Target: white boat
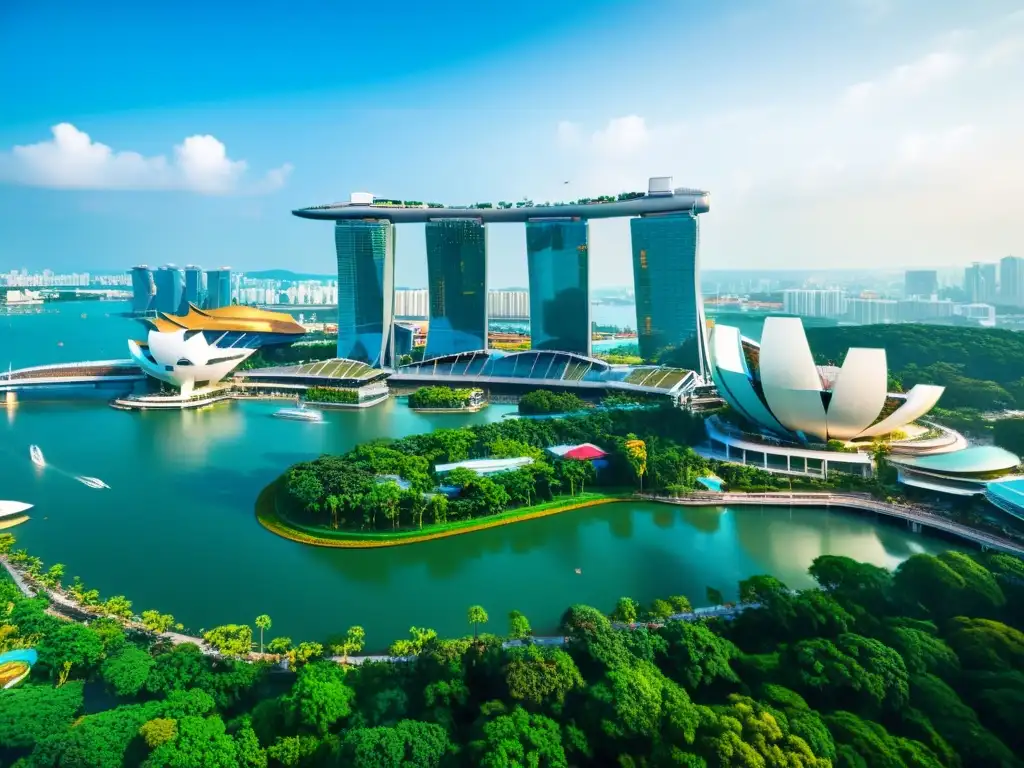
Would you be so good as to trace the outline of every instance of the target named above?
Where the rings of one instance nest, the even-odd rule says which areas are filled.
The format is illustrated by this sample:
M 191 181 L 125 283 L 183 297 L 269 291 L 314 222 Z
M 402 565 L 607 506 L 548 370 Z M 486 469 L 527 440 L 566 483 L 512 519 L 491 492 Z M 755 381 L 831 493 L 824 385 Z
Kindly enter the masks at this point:
M 6 501 L 0 500 L 0 518 L 4 518 L 24 513 L 33 507 L 33 505 L 14 501 Z
M 279 418 L 304 421 L 309 422 L 323 422 L 323 414 L 319 411 L 301 407 L 297 408 L 286 408 L 276 411 L 273 415 Z
M 88 487 L 96 489 L 108 489 L 111 487 L 98 478 L 82 476 L 77 476 L 75 479 Z
M 44 467 L 46 463 L 42 452 L 38 445 L 30 445 L 30 456 L 33 464 L 40 467 Z

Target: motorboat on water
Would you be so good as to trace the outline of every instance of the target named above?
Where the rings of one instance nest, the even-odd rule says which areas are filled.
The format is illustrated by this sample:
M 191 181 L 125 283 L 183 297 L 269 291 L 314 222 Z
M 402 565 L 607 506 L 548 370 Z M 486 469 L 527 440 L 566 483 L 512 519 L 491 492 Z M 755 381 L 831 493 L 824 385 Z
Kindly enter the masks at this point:
M 96 489 L 108 489 L 111 487 L 98 478 L 82 476 L 77 476 L 75 479 L 88 487 Z
M 43 467 L 46 465 L 45 459 L 41 450 L 38 445 L 30 445 L 30 457 L 32 461 L 36 466 Z
M 5 518 L 24 513 L 33 507 L 33 505 L 21 502 L 0 500 L 0 518 Z
M 311 422 L 323 422 L 323 415 L 319 410 L 308 409 L 304 407 L 298 407 L 296 408 L 286 408 L 276 411 L 273 415 L 278 418 Z

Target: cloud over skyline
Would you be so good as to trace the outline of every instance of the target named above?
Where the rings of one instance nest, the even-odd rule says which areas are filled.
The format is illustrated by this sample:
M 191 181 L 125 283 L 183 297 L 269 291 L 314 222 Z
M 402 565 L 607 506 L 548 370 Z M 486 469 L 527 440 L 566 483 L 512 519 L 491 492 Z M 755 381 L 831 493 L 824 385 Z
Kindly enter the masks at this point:
M 16 145 L 8 152 L 0 154 L 0 180 L 17 184 L 62 189 L 97 190 L 179 190 L 208 195 L 253 194 L 267 193 L 283 186 L 293 167 L 288 163 L 268 172 L 260 179 L 250 182 L 246 179 L 247 161 L 230 159 L 224 144 L 212 135 L 191 135 L 174 147 L 172 159 L 164 155 L 148 157 L 133 151 L 116 151 L 109 146 L 94 140 L 86 133 L 70 123 L 61 123 L 51 128 L 52 139 L 28 145 Z

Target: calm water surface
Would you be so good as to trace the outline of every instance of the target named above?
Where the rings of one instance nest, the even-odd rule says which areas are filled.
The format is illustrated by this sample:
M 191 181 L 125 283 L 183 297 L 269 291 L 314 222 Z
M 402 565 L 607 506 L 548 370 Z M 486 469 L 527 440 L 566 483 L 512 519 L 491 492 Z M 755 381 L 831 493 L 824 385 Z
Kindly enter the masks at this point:
M 892 568 L 914 552 L 947 550 L 949 544 L 857 516 L 812 509 L 707 508 L 692 509 L 637 503 L 614 504 L 424 544 L 378 550 L 352 551 L 315 548 L 284 540 L 264 530 L 255 520 L 253 505 L 258 492 L 291 463 L 345 450 L 370 438 L 403 435 L 497 419 L 510 408 L 496 405 L 476 414 L 420 415 L 393 401 L 362 412 L 330 412 L 322 425 L 273 419 L 278 404 L 265 402 L 226 403 L 205 411 L 151 413 L 117 412 L 102 402 L 26 402 L 0 413 L 0 497 L 36 504 L 30 521 L 12 530 L 21 544 L 50 564 L 58 562 L 106 595 L 126 594 L 139 611 L 150 608 L 172 613 L 193 630 L 230 622 L 249 623 L 260 613 L 271 614 L 274 634 L 317 639 L 355 623 L 366 627 L 370 646 L 379 649 L 414 625 L 432 627 L 447 635 L 468 631 L 466 606 L 480 602 L 490 613 L 494 630 L 504 630 L 509 609 L 524 610 L 538 632 L 552 632 L 564 608 L 578 601 L 609 610 L 621 594 L 641 599 L 683 593 L 700 605 L 708 584 L 734 596 L 736 581 L 756 573 L 772 572 L 795 588 L 810 584 L 805 568 L 819 554 L 837 552 Z M 103 317 L 110 306 L 93 303 L 83 310 L 63 304 L 60 323 L 52 315 L 0 317 L 0 361 L 21 365 L 89 357 L 118 357 L 132 321 Z M 29 462 L 28 445 L 40 444 L 50 465 L 40 471 Z M 73 480 L 75 475 L 97 476 L 110 484 L 111 490 L 92 490 Z

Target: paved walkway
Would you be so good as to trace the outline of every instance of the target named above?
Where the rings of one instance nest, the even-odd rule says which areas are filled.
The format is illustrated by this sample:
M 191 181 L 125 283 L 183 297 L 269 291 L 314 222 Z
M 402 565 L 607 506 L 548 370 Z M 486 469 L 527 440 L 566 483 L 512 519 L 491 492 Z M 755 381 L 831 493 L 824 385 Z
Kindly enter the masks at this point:
M 641 494 L 641 498 L 657 502 L 691 506 L 732 505 L 832 506 L 867 511 L 902 519 L 948 533 L 987 548 L 1024 557 L 1024 544 L 957 523 L 935 514 L 924 507 L 888 503 L 875 500 L 867 494 L 809 493 L 784 493 L 699 493 L 676 497 Z

